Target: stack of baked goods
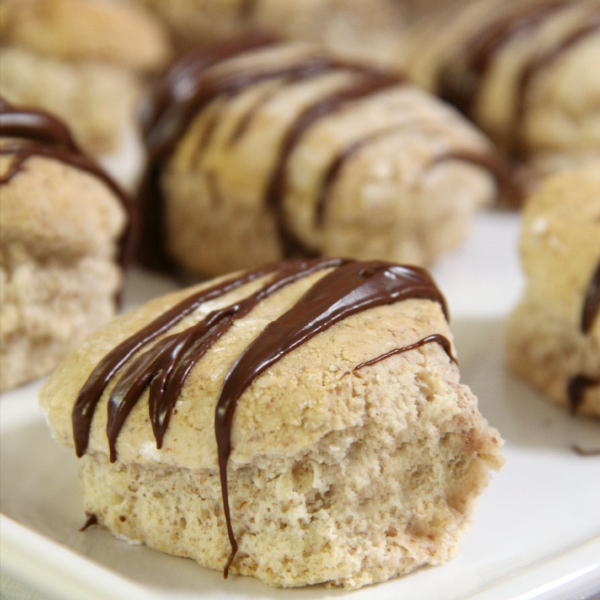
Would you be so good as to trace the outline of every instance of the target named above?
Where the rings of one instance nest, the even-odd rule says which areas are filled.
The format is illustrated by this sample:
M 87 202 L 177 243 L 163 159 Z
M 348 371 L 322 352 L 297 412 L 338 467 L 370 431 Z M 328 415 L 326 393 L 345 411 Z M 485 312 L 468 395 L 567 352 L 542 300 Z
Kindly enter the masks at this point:
M 524 208 L 522 252 L 528 287 L 508 326 L 509 366 L 579 415 L 600 415 L 600 135 L 597 129 L 600 83 L 594 61 L 599 45 L 599 0 L 460 1 L 410 24 L 405 15 L 424 13 L 413 2 L 336 0 L 191 0 L 124 2 L 93 0 L 1 0 L 0 89 L 8 101 L 0 101 L 1 385 L 4 390 L 54 371 L 40 390 L 40 404 L 55 440 L 77 452 L 85 513 L 120 538 L 197 560 L 201 565 L 287 587 L 324 583 L 353 589 L 454 558 L 492 471 L 503 466 L 500 434 L 487 423 L 471 390 L 461 382 L 445 298 L 424 268 L 466 239 L 475 214 L 511 190 L 505 160 L 525 165 L 532 181 L 573 164 L 584 166 L 545 181 Z M 137 197 L 143 225 L 137 255 L 141 262 L 216 278 L 159 298 L 113 319 L 136 216 L 127 195 L 88 155 L 112 158 L 130 184 L 144 154 L 127 143 L 141 131 L 147 162 Z M 170 64 L 166 26 L 174 35 L 179 57 Z M 40 107 L 57 112 L 73 127 L 73 135 L 62 121 Z

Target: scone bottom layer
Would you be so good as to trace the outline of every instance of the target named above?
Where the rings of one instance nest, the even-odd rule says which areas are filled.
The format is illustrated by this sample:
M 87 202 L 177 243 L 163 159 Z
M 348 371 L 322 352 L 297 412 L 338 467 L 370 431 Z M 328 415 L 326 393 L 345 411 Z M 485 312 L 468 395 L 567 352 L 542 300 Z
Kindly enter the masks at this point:
M 68 127 L 58 118 L 42 110 L 14 106 L 0 96 L 0 137 L 10 141 L 0 147 L 0 154 L 14 155 L 13 162 L 7 173 L 0 178 L 0 185 L 8 184 L 24 167 L 30 157 L 43 157 L 58 161 L 92 175 L 104 183 L 120 202 L 127 214 L 127 226 L 120 241 L 119 262 L 123 265 L 127 264 L 133 257 L 137 231 L 137 213 L 131 198 L 95 161 L 82 152 L 75 142 Z
M 445 300 L 425 270 L 375 261 L 368 262 L 340 259 L 286 261 L 204 287 L 183 299 L 121 343 L 98 363 L 79 393 L 71 415 L 87 510 L 119 536 L 141 541 L 174 554 L 193 557 L 207 566 L 253 575 L 270 584 L 288 587 L 328 581 L 333 585 L 356 587 L 405 573 L 423 564 L 439 564 L 457 553 L 457 538 L 468 524 L 475 500 L 488 481 L 488 470 L 501 467 L 500 437 L 477 412 L 475 397 L 459 383 L 445 318 Z M 370 426 L 338 427 L 291 459 L 285 448 L 264 465 L 265 456 L 241 468 L 229 458 L 237 443 L 231 435 L 238 402 L 295 353 L 303 353 L 326 333 L 366 312 L 412 306 L 416 302 L 434 310 L 445 334 L 435 332 L 356 362 L 340 380 L 359 385 L 384 378 L 394 387 L 393 393 L 367 399 Z M 148 396 L 150 419 L 159 450 L 170 421 L 182 418 L 175 407 L 195 366 L 228 332 L 237 329 L 251 311 L 306 280 L 302 294 L 276 318 L 272 319 L 238 355 L 219 386 L 214 418 L 218 469 L 181 470 L 164 467 L 150 475 L 143 465 L 117 460 L 117 438 L 139 399 Z M 110 457 L 87 446 L 95 410 L 105 391 L 109 394 L 107 428 Z M 409 369 L 391 375 L 385 366 L 409 356 L 428 362 L 433 356 L 454 382 L 441 380 L 426 368 L 416 379 Z M 190 327 L 163 336 L 202 305 L 249 285 L 254 291 L 210 312 Z M 310 434 L 310 425 L 286 421 L 289 415 L 279 414 L 284 423 L 266 437 L 277 436 L 290 425 L 299 437 Z M 394 397 L 408 383 L 414 393 L 424 393 L 423 404 L 402 407 L 409 399 Z M 164 499 L 180 515 L 175 523 L 153 514 Z M 139 502 L 144 501 L 125 515 L 112 512 L 115 504 Z M 387 412 L 408 411 L 401 426 Z M 114 484 L 130 481 L 121 492 L 114 496 Z M 175 497 L 168 499 L 156 486 L 170 488 Z M 148 529 L 145 519 L 150 518 L 162 533 Z M 101 498 L 113 488 L 114 503 Z M 239 554 L 234 526 L 243 539 Z M 106 389 L 118 373 L 120 377 L 110 391 Z M 41 391 L 42 406 L 50 399 Z M 51 395 L 52 379 L 45 387 Z M 405 429 L 399 440 L 397 428 Z

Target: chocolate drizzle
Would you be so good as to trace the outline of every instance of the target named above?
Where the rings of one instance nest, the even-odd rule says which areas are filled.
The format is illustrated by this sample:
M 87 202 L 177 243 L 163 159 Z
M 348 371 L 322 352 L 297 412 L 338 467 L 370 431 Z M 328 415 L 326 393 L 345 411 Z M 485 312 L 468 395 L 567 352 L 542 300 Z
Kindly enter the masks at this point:
M 272 38 L 253 33 L 246 37 L 199 48 L 188 53 L 171 68 L 159 84 L 145 119 L 145 135 L 150 161 L 140 195 L 140 203 L 144 220 L 140 260 L 150 266 L 168 268 L 170 263 L 164 257 L 163 209 L 159 178 L 161 165 L 170 157 L 178 141 L 195 116 L 218 97 L 231 98 L 252 86 L 263 82 L 281 80 L 283 85 L 291 85 L 331 71 L 339 70 L 354 74 L 357 80 L 347 87 L 317 101 L 298 116 L 284 140 L 267 188 L 265 203 L 274 212 L 285 256 L 313 256 L 317 254 L 306 247 L 292 235 L 286 225 L 282 209 L 282 198 L 285 193 L 287 164 L 296 146 L 308 129 L 321 119 L 339 110 L 347 104 L 402 82 L 398 77 L 385 74 L 361 65 L 323 56 L 305 56 L 282 66 L 262 67 L 258 69 L 214 71 L 210 68 L 235 56 L 276 43 Z M 267 92 L 240 120 L 228 143 L 235 144 L 248 128 L 259 107 L 273 95 Z M 207 146 L 219 119 L 218 113 L 204 130 L 200 151 Z
M 132 256 L 133 250 L 136 215 L 131 199 L 111 177 L 94 161 L 82 152 L 73 139 L 67 126 L 61 121 L 44 111 L 15 107 L 0 97 L 0 138 L 7 138 L 9 141 L 0 147 L 0 154 L 15 155 L 7 173 L 0 177 L 0 185 L 7 184 L 20 172 L 24 170 L 28 159 L 35 156 L 56 160 L 91 174 L 103 182 L 121 202 L 128 216 L 127 228 L 121 240 L 119 257 L 121 264 L 126 264 Z
M 444 336 L 440 334 L 433 334 L 414 343 L 403 347 L 392 350 L 379 356 L 359 364 L 352 370 L 357 371 L 365 367 L 371 366 L 382 361 L 383 361 L 392 356 L 404 353 L 421 347 L 430 343 L 436 343 L 440 344 L 452 362 L 457 363 L 457 361 L 453 354 L 450 341 Z
M 483 81 L 497 53 L 516 36 L 536 26 L 557 11 L 569 5 L 569 0 L 555 0 L 541 4 L 533 3 L 524 7 L 516 5 L 501 17 L 496 19 L 481 29 L 467 41 L 464 48 L 458 56 L 453 58 L 441 68 L 438 78 L 438 95 L 455 106 L 467 116 L 472 117 L 473 109 Z
M 89 527 L 94 526 L 98 524 L 98 520 L 96 515 L 93 513 L 86 513 L 87 518 L 85 524 L 78 531 L 82 532 L 86 531 Z
M 94 412 L 102 395 L 113 378 L 121 374 L 109 397 L 107 431 L 111 461 L 117 460 L 116 441 L 125 420 L 145 390 L 149 387 L 149 411 L 157 446 L 161 447 L 175 405 L 189 372 L 206 353 L 231 327 L 236 320 L 245 316 L 263 300 L 294 282 L 322 270 L 328 270 L 289 310 L 267 325 L 257 338 L 243 351 L 225 377 L 217 401 L 215 415 L 215 430 L 225 518 L 232 551 L 224 571 L 225 577 L 238 549 L 230 516 L 227 481 L 227 469 L 231 446 L 231 429 L 237 401 L 257 377 L 293 350 L 345 318 L 368 309 L 413 298 L 423 298 L 439 303 L 447 317 L 446 302 L 427 272 L 420 268 L 395 265 L 379 261 L 363 262 L 345 259 L 298 260 L 275 264 L 234 278 L 192 294 L 121 343 L 98 364 L 78 394 L 72 413 L 73 431 L 77 456 L 81 457 L 86 451 Z M 210 313 L 196 324 L 176 333 L 160 337 L 206 302 L 220 297 L 261 277 L 266 280 L 257 291 Z M 393 352 L 403 352 L 431 342 L 439 342 L 453 360 L 449 341 L 436 333 L 410 346 Z
M 600 260 L 587 287 L 584 299 L 580 327 L 583 334 L 590 333 L 600 312 Z M 590 387 L 600 385 L 600 377 L 591 377 L 584 375 L 578 375 L 573 377 L 568 381 L 567 388 L 567 393 L 572 414 L 576 413 L 583 401 L 585 392 Z

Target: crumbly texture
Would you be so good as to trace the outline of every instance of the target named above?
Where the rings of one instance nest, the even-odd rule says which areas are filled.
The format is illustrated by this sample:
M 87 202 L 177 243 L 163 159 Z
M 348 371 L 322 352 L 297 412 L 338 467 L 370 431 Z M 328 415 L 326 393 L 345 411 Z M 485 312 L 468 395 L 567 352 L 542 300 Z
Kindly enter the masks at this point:
M 545 66 L 536 71 L 527 88 L 522 118 L 517 117 L 517 99 L 520 82 L 531 60 L 559 47 L 578 31 L 600 15 L 600 2 L 596 0 L 582 0 L 567 4 L 559 10 L 550 11 L 540 23 L 527 28 L 526 34 L 514 35 L 495 53 L 474 102 L 472 118 L 501 147 L 526 157 L 534 180 L 547 173 L 599 160 L 600 154 L 600 72 L 597 67 L 597 58 L 600 53 L 600 32 L 597 28 L 556 54 Z M 458 65 L 466 60 L 460 54 L 467 41 L 494 20 L 508 12 L 521 10 L 529 4 L 547 4 L 549 0 L 527 0 L 517 3 L 500 0 L 479 0 L 461 10 L 441 10 L 423 19 L 413 30 L 410 45 L 413 49 L 407 62 L 407 68 L 413 80 L 431 91 L 436 91 L 441 69 L 452 56 L 458 55 Z M 453 75 L 460 79 L 461 75 L 457 70 Z
M 509 364 L 514 371 L 540 388 L 554 401 L 564 405 L 569 403 L 567 388 L 570 378 L 580 375 L 593 379 L 600 378 L 600 320 L 596 319 L 591 331 L 584 335 L 580 326 L 585 294 L 592 276 L 600 261 L 600 162 L 585 168 L 549 178 L 526 204 L 521 242 L 521 255 L 527 282 L 525 297 L 509 319 L 507 336 Z M 577 413 L 600 416 L 600 387 L 596 385 L 587 389 Z
M 120 283 L 120 269 L 115 261 L 117 240 L 124 229 L 126 217 L 119 201 L 107 187 L 93 176 L 56 161 L 44 158 L 29 158 L 19 173 L 0 189 L 0 390 L 7 389 L 48 373 L 88 334 L 106 323 L 114 315 L 116 294 Z M 0 155 L 0 173 L 4 174 L 13 160 L 12 155 Z
M 22 47 L 41 55 L 69 61 L 88 60 L 111 63 L 136 71 L 156 71 L 165 65 L 170 55 L 169 39 L 159 21 L 151 14 L 141 7 L 111 0 L 3 0 L 0 10 L 0 36 L 3 45 Z
M 411 85 L 399 85 L 350 104 L 316 123 L 305 132 L 287 164 L 287 183 L 282 207 L 289 230 L 308 248 L 322 254 L 430 265 L 441 253 L 455 247 L 464 239 L 477 209 L 493 200 L 497 190 L 493 175 L 486 168 L 458 158 L 443 158 L 452 153 L 479 155 L 490 153 L 489 142 L 452 109 Z M 357 75 L 337 70 L 293 85 L 278 80 L 256 85 L 229 100 L 218 99 L 200 113 L 184 135 L 162 174 L 169 253 L 185 268 L 204 275 L 215 275 L 283 258 L 283 252 L 274 215 L 265 202 L 265 193 L 287 131 L 306 107 L 351 83 Z M 251 67 L 289 64 L 316 51 L 305 45 L 283 44 L 225 62 L 220 69 L 235 69 L 237 63 Z M 367 143 L 344 162 L 329 191 L 322 226 L 315 222 L 319 191 L 327 169 L 348 146 L 376 132 L 387 132 Z M 231 143 L 232 131 L 250 110 L 253 116 L 243 134 Z M 208 129 L 212 132 L 208 144 L 205 134 Z
M 501 467 L 500 436 L 477 411 L 477 399 L 460 383 L 458 370 L 438 344 L 430 344 L 354 372 L 358 364 L 436 332 L 452 338 L 438 304 L 427 300 L 409 300 L 353 315 L 296 348 L 258 377 L 241 396 L 234 416 L 228 476 L 232 522 L 240 548 L 230 572 L 255 576 L 270 585 L 288 587 L 319 583 L 354 588 L 402 574 L 425 564 L 437 565 L 456 555 L 459 538 L 471 520 L 477 497 L 487 484 L 490 470 Z M 95 411 L 88 450 L 79 463 L 85 510 L 119 537 L 197 560 L 202 565 L 222 570 L 230 550 L 224 522 L 214 429 L 215 404 L 224 378 L 238 356 L 266 325 L 285 311 L 324 273 L 317 273 L 288 286 L 262 302 L 225 334 L 191 371 L 183 387 L 161 449 L 157 450 L 148 417 L 147 391 L 132 410 L 117 441 L 118 461 L 109 464 L 106 434 L 106 405 L 112 382 Z M 40 403 L 57 442 L 72 447 L 71 413 L 77 393 L 96 364 L 110 349 L 192 292 L 185 290 L 153 301 L 114 320 L 107 328 L 91 337 L 53 374 L 40 393 Z M 256 290 L 264 281 L 260 280 L 202 306 L 171 331 L 179 331 L 199 321 L 203 316 Z
M 373 61 L 390 67 L 398 68 L 398 57 L 403 55 L 406 21 L 402 4 L 393 0 L 372 0 L 366 4 L 363 0 L 173 0 L 166 2 L 159 0 L 138 0 L 152 8 L 168 22 L 179 45 L 187 46 L 227 36 L 236 35 L 250 29 L 269 30 L 284 39 L 311 42 L 321 45 L 329 51 L 343 56 Z

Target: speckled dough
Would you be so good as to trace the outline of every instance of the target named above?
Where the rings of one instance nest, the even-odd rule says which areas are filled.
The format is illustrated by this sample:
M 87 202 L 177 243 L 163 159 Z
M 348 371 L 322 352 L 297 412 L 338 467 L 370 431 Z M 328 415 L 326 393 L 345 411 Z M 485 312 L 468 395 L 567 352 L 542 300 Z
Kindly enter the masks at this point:
M 477 209 L 493 200 L 497 191 L 495 176 L 486 168 L 458 155 L 492 156 L 490 142 L 455 111 L 414 86 L 398 84 L 354 102 L 319 120 L 305 131 L 287 163 L 282 209 L 288 230 L 308 249 L 318 254 L 429 265 L 441 253 L 458 245 L 464 239 Z M 358 80 L 348 69 L 339 68 L 295 83 L 280 79 L 259 83 L 228 99 L 219 96 L 195 118 L 162 171 L 169 255 L 188 270 L 205 275 L 216 275 L 281 259 L 285 256 L 273 214 L 264 197 L 287 133 L 304 110 Z M 243 69 L 280 68 L 320 54 L 308 45 L 282 44 L 244 54 L 218 64 L 210 72 L 238 72 Z M 344 161 L 329 189 L 322 224 L 316 222 L 318 198 L 327 170 L 347 148 L 370 136 L 374 137 Z M 243 133 L 232 141 L 233 132 L 247 113 L 252 115 Z
M 126 216 L 120 202 L 108 188 L 96 177 L 52 159 L 33 157 L 27 160 L 22 171 L 0 187 L 0 389 L 4 390 L 48 373 L 90 332 L 105 324 L 114 313 L 116 293 L 120 284 L 120 270 L 115 261 L 117 241 L 125 228 Z M 0 174 L 4 176 L 14 157 L 10 155 L 0 155 Z
M 474 96 L 470 116 L 495 142 L 517 158 L 527 162 L 532 179 L 600 159 L 600 71 L 597 67 L 600 50 L 600 2 L 596 0 L 576 0 L 545 11 L 544 17 L 508 36 L 498 43 Z M 527 6 L 543 6 L 558 5 L 550 0 L 522 0 L 515 2 L 500 0 L 479 0 L 450 16 L 441 9 L 413 29 L 411 46 L 415 49 L 406 65 L 414 81 L 431 91 L 439 91 L 440 78 L 444 71 L 467 89 L 473 83 L 466 75 L 466 65 L 469 58 L 468 42 L 494 23 L 503 25 L 510 22 L 508 15 L 527 14 Z M 522 112 L 519 116 L 519 97 L 523 95 Z M 513 25 L 518 24 L 518 18 L 513 16 Z
M 600 162 L 583 169 L 558 175 L 547 180 L 526 204 L 521 242 L 521 253 L 524 271 L 527 277 L 527 287 L 524 298 L 509 319 L 507 336 L 509 364 L 514 371 L 540 388 L 553 400 L 563 405 L 569 405 L 567 387 L 570 379 L 579 375 L 595 379 L 600 378 L 600 319 L 596 319 L 591 331 L 585 333 L 580 329 L 585 294 L 593 275 L 600 262 Z M 600 385 L 588 387 L 576 413 L 600 416 Z
M 258 377 L 241 396 L 234 417 L 228 475 L 232 523 L 240 548 L 230 572 L 255 576 L 270 585 L 288 587 L 319 583 L 354 588 L 405 573 L 425 564 L 438 565 L 457 554 L 459 539 L 471 519 L 477 497 L 489 481 L 489 470 L 501 467 L 500 436 L 477 411 L 477 401 L 468 388 L 460 384 L 458 369 L 438 344 L 430 344 L 354 372 L 358 364 L 436 332 L 452 338 L 438 303 L 414 299 L 361 312 L 336 324 L 289 353 Z M 84 508 L 119 537 L 197 560 L 202 565 L 222 570 L 230 551 L 225 528 L 214 429 L 215 404 L 224 378 L 238 356 L 266 325 L 291 307 L 306 290 L 325 273 L 319 272 L 283 288 L 237 322 L 192 369 L 178 400 L 161 450 L 157 450 L 148 416 L 147 390 L 129 415 L 117 441 L 118 462 L 109 463 L 106 433 L 106 405 L 112 382 L 95 411 L 88 450 L 79 462 Z M 89 339 L 63 363 L 41 390 L 40 403 L 57 442 L 72 447 L 71 413 L 79 390 L 100 359 L 112 348 L 201 286 L 159 298 L 117 319 Z M 170 331 L 174 333 L 192 325 L 212 311 L 245 297 L 265 282 L 261 279 L 200 307 Z

